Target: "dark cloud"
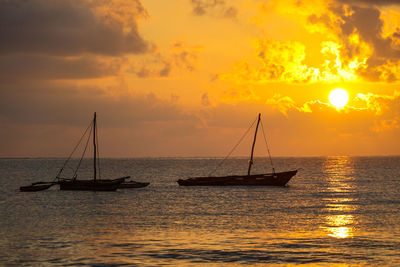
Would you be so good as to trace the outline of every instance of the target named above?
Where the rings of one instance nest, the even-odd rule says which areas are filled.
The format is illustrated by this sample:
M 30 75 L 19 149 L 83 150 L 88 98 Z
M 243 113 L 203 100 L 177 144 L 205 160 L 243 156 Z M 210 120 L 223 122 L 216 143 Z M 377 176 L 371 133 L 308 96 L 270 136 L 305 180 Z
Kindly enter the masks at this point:
M 387 5 L 397 5 L 399 4 L 399 0 L 336 0 L 339 2 L 343 4 L 348 4 L 352 5 L 357 4 L 364 4 L 380 6 Z
M 351 15 L 345 15 L 343 10 L 337 13 L 344 22 L 341 26 L 344 38 L 346 38 L 353 33 L 358 33 L 361 39 L 370 45 L 373 50 L 373 54 L 367 59 L 367 68 L 358 70 L 360 75 L 372 80 L 378 80 L 383 79 L 387 81 L 393 80 L 393 73 L 390 73 L 390 70 L 380 68 L 391 62 L 398 62 L 400 59 L 400 50 L 392 45 L 395 37 L 382 37 L 383 22 L 380 17 L 380 11 L 375 7 L 367 7 L 351 6 L 352 11 L 353 11 Z M 354 51 L 354 45 L 346 45 L 348 51 Z M 348 57 L 352 57 L 355 53 L 348 53 Z
M 199 52 L 197 48 L 193 47 L 187 47 L 184 43 L 180 42 L 175 42 L 172 46 L 169 54 L 154 53 L 146 58 L 143 62 L 136 62 L 132 63 L 132 66 L 129 71 L 133 73 L 137 76 L 141 78 L 156 77 L 168 77 L 174 69 L 181 69 L 189 71 L 194 71 L 196 67 Z
M 161 55 L 156 55 L 155 59 L 142 63 L 139 64 L 139 66 L 132 66 L 129 71 L 132 73 L 134 73 L 137 77 L 141 78 L 158 77 L 168 77 L 170 74 L 172 70 L 172 62 L 162 58 Z
M 184 46 L 184 44 L 180 42 L 176 42 L 173 46 L 173 61 L 176 66 L 182 67 L 192 72 L 195 68 L 195 64 L 197 60 L 198 56 L 197 52 L 190 49 Z
M 210 104 L 209 98 L 207 93 L 204 93 L 201 98 L 201 102 L 203 106 L 209 106 Z
M 140 70 L 136 72 L 136 75 L 141 78 L 146 78 L 150 76 L 150 70 L 143 66 Z
M 316 15 L 311 15 L 308 20 L 312 24 L 320 23 L 332 30 L 339 30 L 338 36 L 342 44 L 342 48 L 341 52 L 344 61 L 348 62 L 361 55 L 362 50 L 359 44 L 350 41 L 351 34 L 357 34 L 362 42 L 366 43 L 372 49 L 372 53 L 368 58 L 366 64 L 364 64 L 357 70 L 358 74 L 369 80 L 377 81 L 380 80 L 392 82 L 400 78 L 391 67 L 391 65 L 400 63 L 400 49 L 399 42 L 400 30 L 384 36 L 383 31 L 384 22 L 381 17 L 381 12 L 378 6 L 384 4 L 395 3 L 395 1 L 347 1 L 341 0 L 340 3 L 345 3 L 349 5 L 335 4 L 331 5 L 330 10 L 338 19 L 333 20 L 328 14 Z M 361 5 L 361 3 L 375 3 L 376 5 Z
M 54 1 L 50 0 L 32 0 L 28 1 L 18 0 L 11 1 L 3 0 L 0 3 L 0 53 L 36 53 L 56 55 L 75 55 L 85 53 L 108 55 L 120 55 L 126 53 L 143 53 L 149 50 L 150 45 L 140 35 L 135 21 L 131 21 L 129 27 L 130 31 L 124 31 L 124 25 L 110 16 L 106 17 L 102 17 L 94 13 L 90 6 L 83 1 L 73 0 Z
M 357 32 L 364 41 L 368 43 L 373 45 L 374 49 L 375 55 L 379 57 L 392 57 L 394 56 L 399 57 L 400 55 L 397 50 L 395 54 L 394 51 L 391 47 L 391 38 L 382 38 L 382 31 L 383 23 L 380 17 L 380 12 L 377 8 L 371 7 L 361 7 L 353 6 L 352 9 L 354 11 L 351 15 L 347 16 L 343 13 L 345 11 L 341 10 L 339 13 L 344 22 L 341 26 L 342 32 L 346 37 L 355 32 Z
M 236 8 L 232 6 L 230 6 L 223 0 L 191 0 L 191 1 L 193 8 L 193 13 L 198 16 L 207 15 L 226 18 L 236 18 L 238 12 Z
M 159 76 L 163 77 L 167 77 L 170 74 L 171 70 L 171 63 L 167 62 L 164 62 L 164 66 L 159 72 Z
M 178 155 L 184 151 L 190 151 L 188 144 L 193 144 L 199 131 L 196 127 L 198 121 L 192 113 L 184 111 L 176 102 L 178 97 L 173 95 L 167 100 L 158 97 L 151 93 L 133 96 L 128 94 L 111 97 L 100 88 L 92 87 L 57 86 L 50 84 L 37 83 L 26 85 L 23 89 L 14 85 L 8 86 L 2 84 L 0 90 L 0 156 L 36 156 L 66 156 L 72 149 L 92 118 L 93 112 L 97 112 L 102 156 L 159 156 Z
M 61 79 L 76 79 L 97 78 L 117 74 L 120 68 L 120 60 L 118 59 L 100 60 L 95 57 L 85 56 L 77 58 L 67 59 L 43 55 L 31 55 L 21 54 L 1 55 L 0 53 L 0 82 L 6 82 L 23 80 L 24 81 L 28 80 Z
M 183 120 L 189 115 L 181 111 L 174 101 L 167 100 L 163 100 L 151 93 L 137 96 L 125 95 L 111 97 L 103 90 L 96 87 L 58 86 L 54 84 L 34 83 L 30 84 L 25 84 L 23 88 L 18 84 L 8 85 L 2 85 L 0 89 L 0 121 L 9 122 L 16 124 L 35 125 L 35 124 L 54 125 L 60 124 L 72 126 L 85 125 L 88 119 L 81 114 L 92 114 L 94 110 L 103 114 L 102 116 L 108 121 L 109 126 L 126 127 L 130 127 L 143 123 L 162 121 L 164 122 L 176 120 Z

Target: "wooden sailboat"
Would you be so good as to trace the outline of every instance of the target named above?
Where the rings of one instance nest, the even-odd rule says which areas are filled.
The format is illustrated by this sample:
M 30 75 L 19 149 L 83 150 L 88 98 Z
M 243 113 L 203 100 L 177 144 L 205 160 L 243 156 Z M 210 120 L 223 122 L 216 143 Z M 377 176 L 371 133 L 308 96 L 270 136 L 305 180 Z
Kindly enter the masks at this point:
M 60 190 L 74 190 L 97 191 L 114 191 L 118 189 L 121 184 L 126 180 L 124 179 L 130 178 L 129 176 L 113 179 L 97 179 L 97 147 L 96 132 L 97 128 L 96 121 L 96 113 L 94 113 L 94 118 L 91 124 L 93 135 L 93 148 L 94 152 L 93 169 L 93 179 L 87 180 L 77 180 L 76 175 L 71 179 L 59 178 L 63 168 L 62 167 L 57 177 L 59 182 L 57 182 L 60 186 Z
M 176 182 L 181 186 L 285 186 L 293 176 L 295 176 L 298 170 L 294 170 L 282 172 L 277 172 L 273 169 L 273 173 L 257 174 L 251 174 L 251 168 L 253 164 L 253 157 L 254 149 L 256 141 L 257 133 L 261 119 L 261 114 L 259 114 L 256 127 L 252 146 L 247 175 L 241 175 L 221 176 L 217 177 L 213 176 L 203 177 L 193 177 L 186 179 L 180 179 Z

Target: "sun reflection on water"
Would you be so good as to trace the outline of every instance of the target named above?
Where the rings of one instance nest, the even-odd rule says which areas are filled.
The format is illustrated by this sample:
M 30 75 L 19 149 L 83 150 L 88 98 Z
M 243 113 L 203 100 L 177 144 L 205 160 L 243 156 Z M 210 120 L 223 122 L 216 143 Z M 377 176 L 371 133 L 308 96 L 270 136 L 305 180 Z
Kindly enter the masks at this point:
M 352 237 L 353 235 L 353 229 L 351 225 L 353 224 L 353 216 L 351 215 L 335 215 L 331 216 L 327 216 L 327 222 L 329 226 L 324 229 L 328 232 L 328 236 L 334 237 L 337 238 L 343 238 Z
M 350 203 L 356 200 L 349 195 L 355 190 L 353 180 L 353 175 L 354 171 L 353 162 L 350 157 L 328 157 L 324 164 L 324 171 L 327 175 L 328 184 L 326 189 L 326 193 L 331 196 L 324 199 L 326 202 L 325 206 L 329 214 L 325 218 L 325 225 L 320 227 L 328 234 L 326 235 L 336 238 L 348 238 L 354 236 L 354 223 L 355 225 L 354 217 L 351 213 L 355 210 L 355 206 Z

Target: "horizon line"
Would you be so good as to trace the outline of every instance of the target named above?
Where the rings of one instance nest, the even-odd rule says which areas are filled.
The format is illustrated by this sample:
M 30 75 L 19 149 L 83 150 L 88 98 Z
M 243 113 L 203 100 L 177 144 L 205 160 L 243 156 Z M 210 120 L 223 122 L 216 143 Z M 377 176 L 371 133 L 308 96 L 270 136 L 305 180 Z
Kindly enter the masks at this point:
M 220 156 L 126 156 L 115 156 L 113 157 L 100 157 L 100 159 L 142 159 L 146 158 L 149 159 L 157 159 L 164 158 L 166 159 L 171 158 L 194 159 L 192 158 L 205 159 L 222 159 L 226 157 Z M 292 156 L 288 155 L 276 156 L 272 156 L 272 158 L 316 158 L 339 157 L 400 157 L 400 154 L 388 154 L 386 155 L 314 155 Z M 4 156 L 0 156 L 0 159 L 64 159 L 68 157 L 52 156 L 20 156 L 14 157 Z M 250 156 L 232 156 L 231 158 L 241 159 L 243 158 L 247 158 Z M 269 157 L 263 156 L 255 156 L 255 158 L 267 158 Z M 78 159 L 81 157 L 70 157 L 73 159 Z M 86 158 L 92 158 L 90 157 L 83 157 Z

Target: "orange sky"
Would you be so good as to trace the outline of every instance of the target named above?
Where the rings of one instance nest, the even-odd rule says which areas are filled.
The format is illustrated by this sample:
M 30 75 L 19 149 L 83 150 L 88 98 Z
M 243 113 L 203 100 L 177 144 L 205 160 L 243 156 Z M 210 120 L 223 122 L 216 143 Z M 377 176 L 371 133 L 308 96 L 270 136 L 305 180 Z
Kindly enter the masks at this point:
M 242 0 L 108 0 L 55 1 L 49 0 L 1 1 L 0 6 L 0 157 L 38 157 L 67 156 L 91 120 L 93 112 L 97 110 L 101 153 L 105 157 L 177 156 L 225 156 L 260 112 L 273 156 L 368 155 L 400 155 L 400 4 L 395 0 L 284 0 L 280 1 Z M 336 88 L 344 88 L 349 94 L 349 103 L 340 111 L 328 103 L 329 92 Z M 248 140 L 234 155 L 248 155 L 250 148 Z M 265 146 L 261 144 L 255 154 L 265 155 Z

